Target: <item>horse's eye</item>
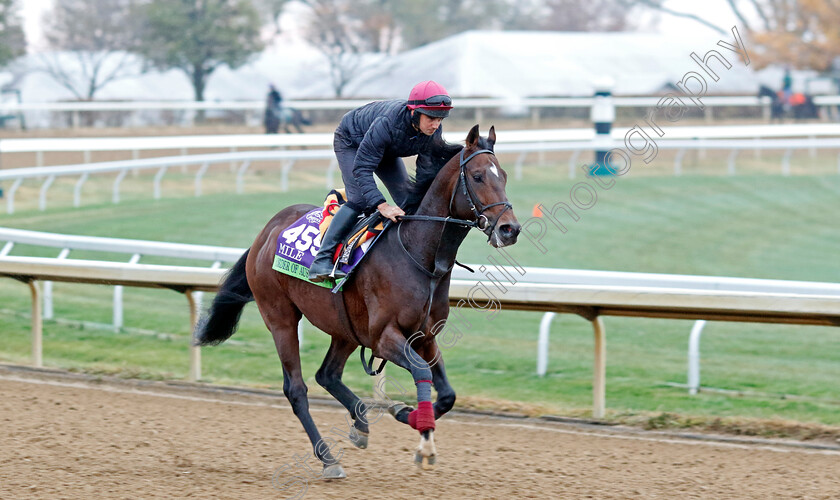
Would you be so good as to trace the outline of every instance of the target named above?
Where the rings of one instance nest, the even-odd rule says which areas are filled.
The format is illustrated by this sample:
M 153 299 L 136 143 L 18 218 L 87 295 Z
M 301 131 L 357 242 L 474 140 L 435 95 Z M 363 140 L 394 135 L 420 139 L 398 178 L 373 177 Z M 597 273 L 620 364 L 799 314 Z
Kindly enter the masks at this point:
M 481 175 L 479 174 L 474 174 L 473 177 L 473 179 L 477 182 L 481 183 L 482 181 L 483 180 Z

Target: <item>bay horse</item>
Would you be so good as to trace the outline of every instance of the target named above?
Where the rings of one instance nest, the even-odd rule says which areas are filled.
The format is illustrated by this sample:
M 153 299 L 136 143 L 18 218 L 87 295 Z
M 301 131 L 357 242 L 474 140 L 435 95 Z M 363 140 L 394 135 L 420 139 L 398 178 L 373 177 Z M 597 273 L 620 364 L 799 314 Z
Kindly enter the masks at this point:
M 783 91 L 774 92 L 771 88 L 760 84 L 758 96 L 771 98 L 771 120 L 777 120 L 782 121 L 787 117 L 791 117 L 797 120 L 808 119 L 815 119 L 819 118 L 819 112 L 811 96 L 803 93 L 794 93 L 790 96 L 790 100 L 786 102 Z
M 492 126 L 487 138 L 480 137 L 477 124 L 470 131 L 463 147 L 448 143 L 436 164 L 419 164 L 405 209 L 408 215 L 384 232 L 339 294 L 271 269 L 279 233 L 316 206 L 297 204 L 281 210 L 268 223 L 251 246 L 227 274 L 207 314 L 196 328 L 195 341 L 198 345 L 218 344 L 233 335 L 244 305 L 253 299 L 274 340 L 283 368 L 283 391 L 312 443 L 315 455 L 323 464 L 322 478 L 342 478 L 347 476 L 310 417 L 306 386 L 301 371 L 297 325 L 302 316 L 332 337 L 328 352 L 314 379 L 346 408 L 354 422 L 350 439 L 356 447 L 366 448 L 369 430 L 366 405 L 340 380 L 348 357 L 360 346 L 370 349 L 377 357 L 410 371 L 417 388 L 418 410 L 398 403 L 388 409 L 397 420 L 418 430 L 422 438 L 414 460 L 428 469 L 435 463 L 434 422 L 454 406 L 455 392 L 448 381 L 435 338 L 436 328 L 449 315 L 449 283 L 457 251 L 472 226 L 481 230 L 494 248 L 514 244 L 521 229 L 505 191 L 507 176 L 492 151 L 497 137 Z M 436 402 L 431 404 L 431 384 L 437 392 Z

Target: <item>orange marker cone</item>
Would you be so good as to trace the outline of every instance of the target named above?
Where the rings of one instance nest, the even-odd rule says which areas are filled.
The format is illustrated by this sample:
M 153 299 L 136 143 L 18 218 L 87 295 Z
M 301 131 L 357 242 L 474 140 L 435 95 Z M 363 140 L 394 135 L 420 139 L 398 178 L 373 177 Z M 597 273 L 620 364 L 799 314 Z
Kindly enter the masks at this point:
M 535 204 L 532 212 L 532 216 L 535 217 L 541 217 L 542 215 L 541 209 L 539 208 L 539 204 Z

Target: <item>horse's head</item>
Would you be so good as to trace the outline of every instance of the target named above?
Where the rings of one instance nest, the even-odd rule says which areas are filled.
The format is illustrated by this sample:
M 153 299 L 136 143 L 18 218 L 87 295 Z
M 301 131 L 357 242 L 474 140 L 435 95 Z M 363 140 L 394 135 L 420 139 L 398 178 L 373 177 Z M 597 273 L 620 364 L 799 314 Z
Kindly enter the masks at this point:
M 490 128 L 487 139 L 479 136 L 479 126 L 475 125 L 470 131 L 466 139 L 466 144 L 459 157 L 459 176 L 453 189 L 449 208 L 452 216 L 464 219 L 476 221 L 478 228 L 487 235 L 489 244 L 498 248 L 514 244 L 521 230 L 505 191 L 507 176 L 492 151 L 496 140 L 494 127 Z
M 776 91 L 765 85 L 759 85 L 759 89 L 758 96 L 761 97 L 768 97 L 776 99 L 777 95 Z

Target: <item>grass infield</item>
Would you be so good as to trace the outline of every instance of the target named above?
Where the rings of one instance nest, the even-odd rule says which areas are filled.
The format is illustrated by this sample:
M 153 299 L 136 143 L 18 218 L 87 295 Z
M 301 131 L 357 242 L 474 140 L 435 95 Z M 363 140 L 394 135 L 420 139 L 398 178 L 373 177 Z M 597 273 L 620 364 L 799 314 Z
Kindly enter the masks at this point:
M 578 211 L 579 220 L 563 219 L 569 231 L 551 230 L 542 241 L 549 251 L 542 253 L 524 237 L 508 251 L 521 265 L 564 268 L 670 273 L 840 282 L 840 175 L 782 177 L 758 173 L 731 177 L 688 175 L 670 178 L 633 173 L 606 190 L 589 181 L 598 197 L 591 208 Z M 607 317 L 607 417 L 628 420 L 650 416 L 649 426 L 742 419 L 774 419 L 840 426 L 840 354 L 840 328 L 713 322 L 706 326 L 701 345 L 702 386 L 727 391 L 703 391 L 695 397 L 673 384 L 686 382 L 687 344 L 692 321 Z M 293 203 L 317 202 L 324 197 L 323 178 L 306 170 L 293 173 L 290 193 L 278 193 L 276 174 L 256 172 L 261 189 L 243 195 L 225 194 L 225 180 L 195 199 L 187 189 L 166 191 L 163 199 L 151 201 L 146 177 L 127 178 L 123 203 L 111 205 L 108 191 L 90 193 L 91 201 L 76 210 L 58 202 L 43 213 L 24 203 L 15 215 L 0 215 L 1 226 L 64 233 L 246 247 L 276 210 Z M 443 352 L 447 371 L 463 405 L 582 416 L 590 412 L 593 340 L 589 322 L 571 315 L 558 316 L 552 327 L 548 374 L 537 378 L 535 364 L 539 313 L 504 311 L 491 321 L 482 311 L 465 311 L 470 326 L 456 344 Z M 117 333 L 94 325 L 110 323 L 112 287 L 57 283 L 54 290 L 56 319 L 44 324 L 44 364 L 89 372 L 152 378 L 186 378 L 188 366 L 188 313 L 185 298 L 175 292 L 125 288 L 125 329 Z M 233 342 L 202 350 L 205 381 L 281 388 L 283 375 L 270 337 L 252 303 Z M 508 194 L 522 223 L 528 219 L 535 204 L 569 203 L 572 186 L 586 179 L 565 180 L 566 165 L 555 167 L 526 167 L 523 181 L 509 179 Z M 10 279 L 0 281 L 0 360 L 27 364 L 29 353 L 29 296 L 26 287 Z M 304 373 L 311 393 L 324 393 L 313 377 L 328 347 L 328 337 L 307 324 L 301 353 Z M 479 233 L 469 235 L 458 257 L 462 262 L 481 263 L 494 252 Z M 359 393 L 370 394 L 371 384 L 354 354 L 345 371 L 345 381 Z M 389 396 L 400 399 L 398 384 L 411 389 L 409 374 L 389 366 Z M 56 256 L 59 250 L 16 246 L 11 255 Z M 79 251 L 70 257 L 126 261 L 128 256 Z M 208 263 L 146 257 L 140 262 L 208 265 Z

